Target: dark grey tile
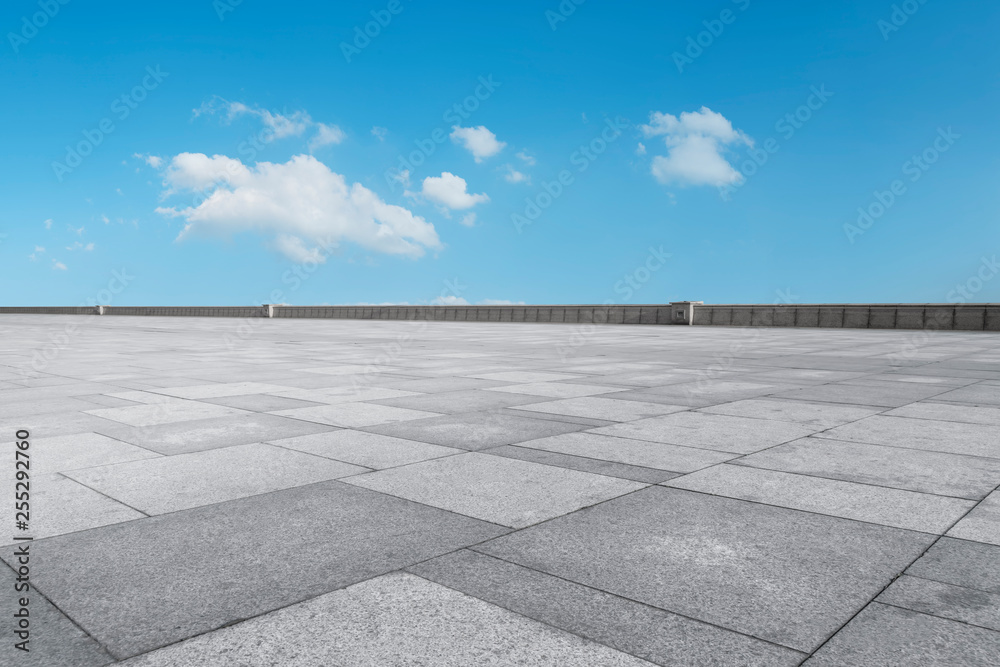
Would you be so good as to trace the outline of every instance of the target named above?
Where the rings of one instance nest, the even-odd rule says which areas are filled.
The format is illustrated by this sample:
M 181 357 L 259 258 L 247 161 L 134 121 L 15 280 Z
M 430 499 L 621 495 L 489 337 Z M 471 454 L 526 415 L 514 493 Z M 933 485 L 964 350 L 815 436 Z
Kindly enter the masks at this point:
M 1000 593 L 1000 546 L 945 537 L 937 542 L 908 569 L 907 573 L 924 578 L 965 587 L 996 593 Z
M 898 579 L 875 600 L 879 602 L 892 605 L 935 616 L 951 619 L 1000 632 L 1000 594 L 977 590 L 905 575 Z
M 489 454 L 598 474 L 653 484 L 669 480 L 680 475 L 679 473 L 597 459 L 571 455 L 514 445 L 507 445 L 481 451 Z
M 0 613 L 4 622 L 3 640 L 0 644 L 0 664 L 17 667 L 100 667 L 114 662 L 113 658 L 95 641 L 84 632 L 32 587 L 24 591 L 15 590 L 17 576 L 7 565 L 0 565 Z M 16 635 L 17 631 L 15 614 L 20 610 L 19 600 L 27 597 L 29 620 L 27 651 L 22 651 L 15 646 L 25 639 Z M 33 555 L 36 546 L 29 546 L 29 554 Z
M 903 665 L 926 667 L 997 667 L 1000 651 L 1000 633 L 892 606 L 872 603 L 858 615 L 811 658 L 804 663 L 804 667 L 842 667 L 860 665 L 867 667 L 899 667 Z
M 505 528 L 337 482 L 326 482 L 43 540 L 33 545 L 32 580 L 51 599 L 118 658 L 130 656 L 247 618 L 506 533 Z M 0 550 L 4 560 L 11 561 L 12 547 Z
M 409 571 L 469 595 L 660 665 L 718 665 L 775 667 L 798 665 L 805 656 L 798 652 L 632 601 L 469 550 L 463 550 L 410 567 Z
M 480 545 L 476 550 L 566 579 L 806 652 L 816 649 L 825 638 L 860 609 L 935 539 L 930 535 L 674 489 L 652 487 Z

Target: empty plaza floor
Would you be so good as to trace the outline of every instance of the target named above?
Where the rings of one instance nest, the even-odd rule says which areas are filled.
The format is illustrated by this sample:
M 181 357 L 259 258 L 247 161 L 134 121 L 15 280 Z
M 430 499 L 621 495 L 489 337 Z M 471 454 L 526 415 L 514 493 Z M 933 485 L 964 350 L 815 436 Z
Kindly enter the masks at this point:
M 763 666 L 1000 665 L 1000 335 L 985 333 L 662 326 L 0 315 L 0 517 L 0 663 L 13 666 L 418 665 L 758 665 Z M 30 526 L 15 529 L 15 433 L 27 430 L 30 456 Z M 15 649 L 15 612 L 30 597 L 30 654 Z M 30 588 L 15 594 L 23 551 L 30 551 Z

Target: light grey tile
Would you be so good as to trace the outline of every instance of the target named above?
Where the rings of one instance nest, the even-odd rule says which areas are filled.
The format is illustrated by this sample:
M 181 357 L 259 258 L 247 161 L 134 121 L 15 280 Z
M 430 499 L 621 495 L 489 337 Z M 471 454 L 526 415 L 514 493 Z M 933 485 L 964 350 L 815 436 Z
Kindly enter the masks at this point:
M 908 491 L 741 466 L 721 465 L 667 481 L 663 485 L 722 496 L 911 530 L 939 534 L 946 532 L 959 518 L 975 505 L 975 501 L 919 493 Z
M 774 447 L 733 461 L 736 464 L 890 487 L 920 492 L 982 500 L 1000 481 L 1000 460 L 994 459 L 886 446 L 809 437 Z
M 948 536 L 996 545 L 1000 545 L 1000 491 L 994 491 L 948 532 Z
M 736 454 L 719 452 L 698 448 L 678 446 L 641 440 L 628 439 L 588 432 L 576 432 L 523 442 L 519 446 L 637 466 L 687 473 L 732 459 Z
M 78 434 L 50 437 L 29 438 L 28 454 L 30 461 L 32 475 L 37 475 L 158 457 L 159 454 L 128 443 L 95 433 L 78 433 Z M 4 442 L 1 448 L 5 460 L 14 461 L 16 449 L 14 441 Z
M 510 527 L 520 528 L 643 488 L 645 484 L 480 453 L 466 453 L 462 455 L 428 461 L 404 467 L 346 478 L 345 482 Z
M 963 622 L 1000 632 L 1000 594 L 987 592 L 905 575 L 898 579 L 876 599 L 876 601 L 931 615 Z
M 673 406 L 635 401 L 621 401 L 610 398 L 588 397 L 578 397 L 553 401 L 537 402 L 527 405 L 520 405 L 516 409 L 526 411 L 558 414 L 620 422 L 636 420 L 686 410 L 685 406 Z
M 874 416 L 823 432 L 820 437 L 842 440 L 967 455 L 1000 458 L 1000 439 L 997 435 L 997 429 L 991 426 L 889 416 Z
M 205 419 L 243 414 L 248 414 L 244 411 L 190 400 L 176 399 L 168 402 L 113 408 L 105 408 L 84 411 L 88 414 L 133 426 L 150 426 L 167 423 Z
M 816 428 L 785 422 L 691 412 L 682 412 L 674 414 L 594 429 L 593 433 L 742 454 L 747 454 L 805 436 L 815 432 Z
M 509 385 L 489 388 L 489 391 L 520 394 L 525 394 L 555 398 L 569 398 L 600 395 L 623 391 L 623 387 L 617 386 L 596 385 L 590 384 L 573 384 L 562 382 L 537 382 L 531 383 Z
M 108 496 L 149 514 L 162 514 L 342 477 L 368 471 L 365 468 L 265 444 L 251 444 L 95 468 L 66 473 L 71 478 Z
M 1000 426 L 1000 409 L 989 407 L 977 407 L 955 404 L 928 402 L 917 402 L 884 413 L 889 416 L 894 416 L 933 420 L 947 421 Z
M 879 408 L 833 404 L 811 403 L 799 401 L 772 399 L 749 399 L 699 409 L 702 412 L 792 422 L 823 429 L 844 424 L 879 413 Z
M 437 413 L 358 402 L 348 402 L 331 405 L 280 411 L 273 414 L 311 422 L 349 428 L 353 428 L 408 421 L 430 417 L 438 417 Z
M 515 443 L 556 434 L 584 430 L 588 425 L 532 418 L 494 412 L 484 412 L 461 415 L 450 415 L 377 426 L 364 429 L 370 432 L 469 450 L 476 450 Z
M 349 429 L 341 429 L 330 432 L 269 441 L 275 445 L 362 466 L 373 469 L 384 469 L 465 452 L 465 450 L 458 449 Z

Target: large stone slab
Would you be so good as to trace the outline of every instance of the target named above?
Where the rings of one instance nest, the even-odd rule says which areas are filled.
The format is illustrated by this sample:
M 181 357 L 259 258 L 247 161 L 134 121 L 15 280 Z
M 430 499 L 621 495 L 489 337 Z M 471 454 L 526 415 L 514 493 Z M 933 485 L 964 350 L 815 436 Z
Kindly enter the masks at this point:
M 461 453 L 465 450 L 439 446 L 420 442 L 349 429 L 340 429 L 335 431 L 270 441 L 275 445 L 373 469 L 383 469 Z
M 1000 546 L 1000 491 L 994 491 L 948 532 L 948 536 L 986 543 Z
M 981 591 L 905 575 L 895 581 L 875 600 L 879 602 L 931 615 L 958 621 L 1000 632 L 1000 594 Z
M 521 666 L 560 665 L 600 665 L 610 667 L 643 667 L 650 663 L 409 574 L 396 573 L 383 576 L 122 663 L 126 667 L 168 667 L 197 664 L 205 667 L 239 665 L 294 665 L 298 667 L 327 667 L 333 665 L 431 665 L 443 667 L 467 667 L 471 665 Z
M 804 656 L 800 653 L 571 582 L 469 550 L 463 550 L 413 566 L 409 569 L 420 576 L 534 619 L 661 665 L 719 665 L 773 667 L 798 665 Z
M 809 653 L 867 603 L 936 538 L 930 535 L 674 489 L 652 487 L 481 545 L 476 550 L 575 582 Z
M 811 403 L 799 401 L 771 399 L 748 399 L 704 408 L 699 411 L 708 413 L 792 422 L 822 429 L 833 427 L 874 415 L 881 411 L 879 408 L 823 403 Z
M 537 449 L 637 466 L 687 473 L 717 464 L 735 458 L 734 454 L 726 453 L 691 447 L 684 447 L 641 440 L 629 439 L 587 432 L 578 432 L 537 439 L 521 443 L 521 447 Z
M 874 416 L 823 432 L 820 437 L 846 441 L 861 442 L 907 448 L 993 458 L 1000 458 L 1000 440 L 997 436 L 997 429 L 988 425 L 938 421 L 934 420 L 884 416 Z
M 504 533 L 505 528 L 333 481 L 42 540 L 32 545 L 32 580 L 47 597 L 118 658 L 129 657 L 376 576 Z M 10 563 L 13 547 L 0 550 L 4 560 Z

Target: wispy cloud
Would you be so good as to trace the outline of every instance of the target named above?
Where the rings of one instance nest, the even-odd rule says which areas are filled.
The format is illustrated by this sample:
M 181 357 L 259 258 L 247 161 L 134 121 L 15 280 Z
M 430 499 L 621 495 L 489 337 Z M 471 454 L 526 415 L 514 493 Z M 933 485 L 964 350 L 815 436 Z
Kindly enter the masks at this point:
M 509 183 L 515 184 L 518 183 L 530 183 L 530 177 L 523 173 L 516 170 L 510 163 L 503 166 L 507 171 L 503 178 Z
M 229 100 L 216 96 L 209 100 L 193 111 L 194 116 L 223 114 L 226 124 L 240 117 L 249 116 L 258 119 L 266 129 L 266 135 L 260 139 L 266 143 L 275 140 L 301 136 L 312 130 L 313 134 L 309 141 L 310 150 L 342 142 L 346 137 L 346 133 L 338 126 L 314 121 L 308 112 L 300 110 L 289 113 L 273 112 L 263 108 Z
M 52 270 L 66 271 L 69 270 L 67 266 L 61 262 L 54 259 L 52 261 Z
M 374 126 L 371 130 L 371 134 L 375 137 L 380 141 L 384 141 L 388 133 L 388 129 L 384 127 Z

